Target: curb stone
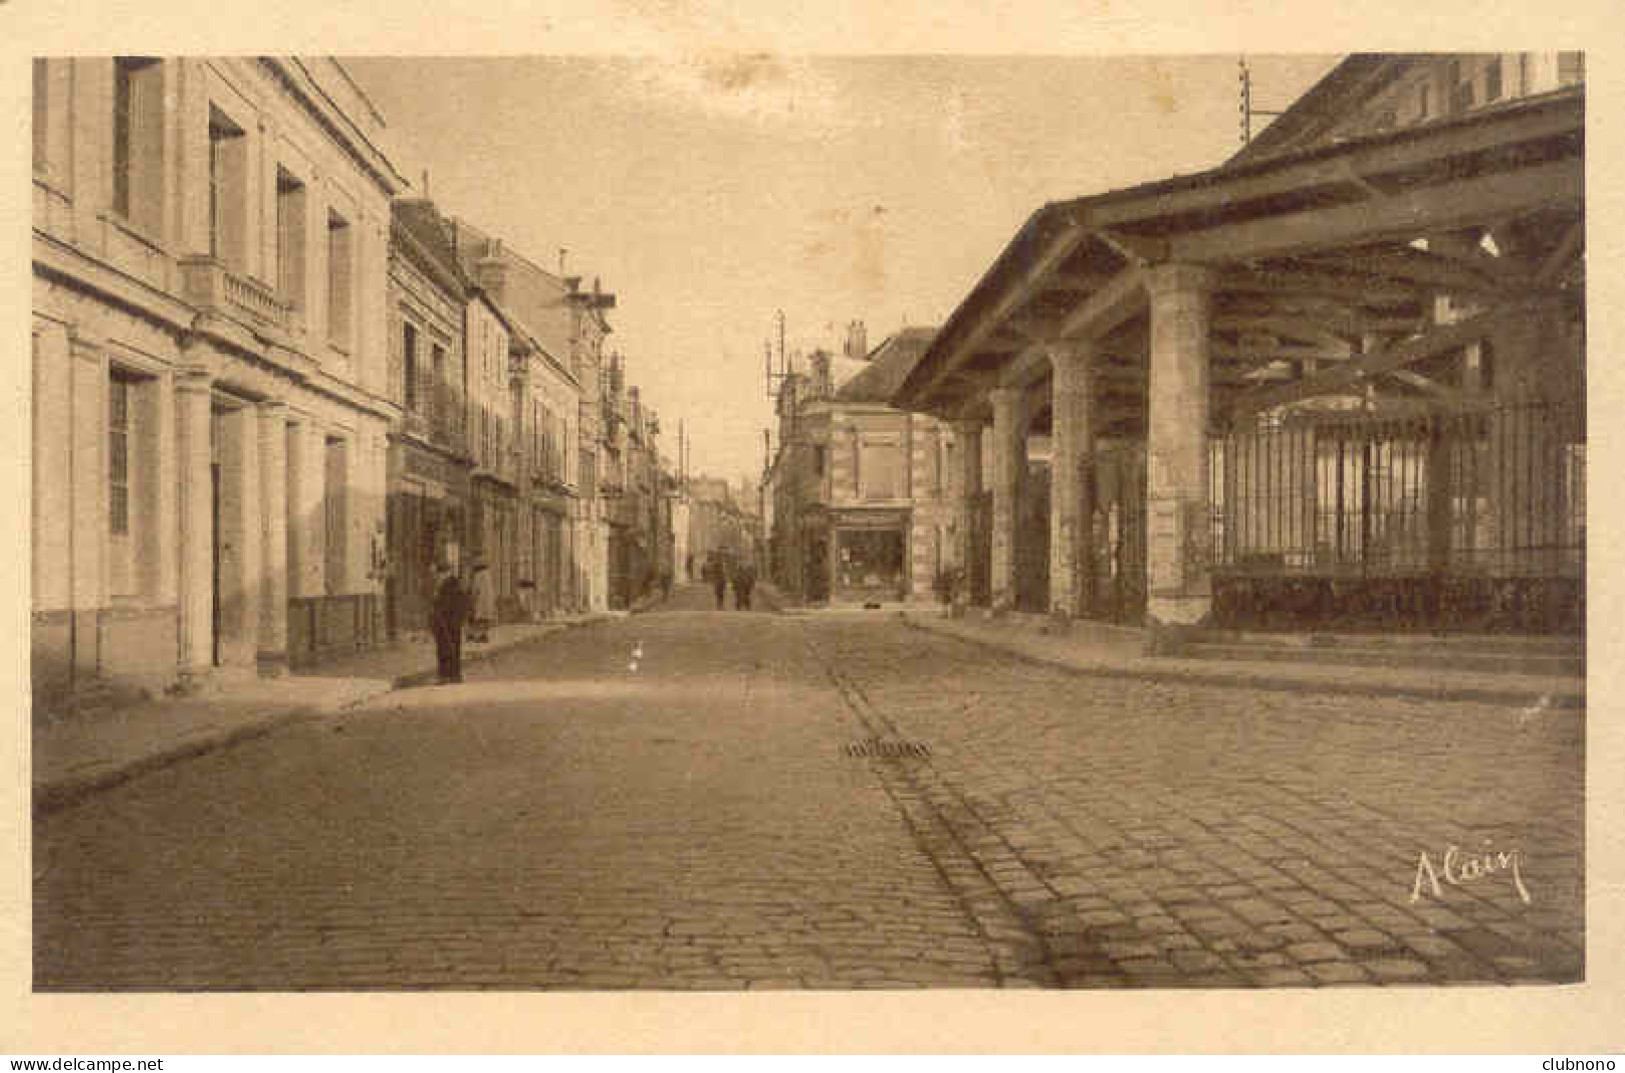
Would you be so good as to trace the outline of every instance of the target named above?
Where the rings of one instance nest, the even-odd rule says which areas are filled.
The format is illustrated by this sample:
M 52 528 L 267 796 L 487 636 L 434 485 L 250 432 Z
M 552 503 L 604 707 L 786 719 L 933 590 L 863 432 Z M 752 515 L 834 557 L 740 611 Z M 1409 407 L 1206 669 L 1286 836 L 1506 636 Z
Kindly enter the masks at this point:
M 335 705 L 302 705 L 294 707 L 266 709 L 260 716 L 219 733 L 200 735 L 174 743 L 128 762 L 83 775 L 69 775 L 52 782 L 33 787 L 33 813 L 36 818 L 50 815 L 79 803 L 91 796 L 116 787 L 137 777 L 266 736 L 279 729 L 352 708 L 389 692 L 392 687 L 380 679 L 376 686 Z
M 1481 703 L 1515 707 L 1543 706 L 1549 708 L 1585 710 L 1585 692 L 1544 694 L 1525 688 L 1461 687 L 1427 687 L 1385 682 L 1374 677 L 1358 681 L 1319 680 L 1261 674 L 1098 664 L 1081 664 L 1064 658 L 1028 652 L 1012 644 L 928 624 L 904 614 L 900 616 L 909 628 L 959 640 L 1027 663 L 1055 669 L 1078 676 L 1099 677 L 1271 691 L 1377 697 L 1396 697 L 1441 702 Z
M 257 715 L 226 730 L 172 742 L 133 760 L 81 775 L 70 775 L 32 787 L 34 817 L 46 817 L 140 776 L 263 737 L 279 729 L 352 708 L 393 691 L 425 683 L 437 677 L 436 668 L 412 673 L 376 680 L 376 685 L 336 704 L 307 704 L 262 709 Z M 477 662 L 547 636 L 556 630 L 548 630 L 502 645 L 492 647 L 470 656 L 465 662 Z M 558 630 L 592 625 L 601 619 L 591 618 L 559 625 Z

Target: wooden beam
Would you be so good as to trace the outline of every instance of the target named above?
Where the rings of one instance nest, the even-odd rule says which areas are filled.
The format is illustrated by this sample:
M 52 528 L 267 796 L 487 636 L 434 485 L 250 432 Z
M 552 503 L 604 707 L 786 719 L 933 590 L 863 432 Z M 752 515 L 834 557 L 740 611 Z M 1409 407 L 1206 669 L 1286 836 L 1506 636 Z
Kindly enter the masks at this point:
M 1383 198 L 1388 196 L 1388 192 L 1376 186 L 1367 178 L 1356 170 L 1351 161 L 1345 158 L 1337 161 L 1339 171 L 1346 181 L 1371 197 L 1376 198 Z
M 1299 348 L 1276 347 L 1270 348 L 1256 348 L 1225 343 L 1214 339 L 1210 344 L 1210 352 L 1215 359 L 1253 364 L 1279 360 L 1299 362 L 1304 361 L 1330 361 L 1334 362 L 1350 360 L 1352 353 L 1349 349 L 1337 350 L 1311 347 Z
M 1383 278 L 1405 281 L 1430 294 L 1440 292 L 1476 296 L 1497 297 L 1506 291 L 1501 282 L 1459 260 L 1406 246 L 1388 248 L 1370 248 L 1315 254 L 1308 263 L 1330 265 Z
M 1110 282 L 1081 303 L 1050 332 L 1047 339 L 1035 339 L 1001 369 L 1000 382 L 1002 386 L 1022 386 L 1034 382 L 1048 372 L 1050 347 L 1065 346 L 1067 341 L 1104 333 L 1134 314 L 1147 301 L 1140 269 L 1131 267 L 1120 272 Z
M 1543 262 L 1534 275 L 1534 283 L 1538 286 L 1547 287 L 1566 269 L 1569 264 L 1582 250 L 1584 239 L 1584 221 L 1583 216 L 1570 225 L 1554 250 Z
M 1087 239 L 1088 231 L 1077 224 L 1072 224 L 1053 240 L 1044 254 L 1031 264 L 1022 276 L 999 300 L 992 309 L 982 314 L 968 333 L 945 358 L 942 364 L 942 372 L 951 372 L 964 364 L 985 339 L 1037 293 L 1042 289 L 1044 281 Z M 929 388 L 921 392 L 922 398 L 929 397 L 931 392 Z
M 1085 273 L 1073 271 L 1058 271 L 1045 283 L 1045 289 L 1054 292 L 1092 292 L 1111 280 L 1111 274 Z
M 1456 403 L 1466 401 L 1470 396 L 1456 388 L 1438 382 L 1422 375 L 1406 369 L 1394 369 L 1382 374 L 1441 400 Z
M 1272 335 L 1305 341 L 1334 352 L 1340 350 L 1345 356 L 1352 351 L 1352 344 L 1309 317 L 1265 316 L 1234 316 L 1220 315 L 1213 318 L 1212 327 L 1218 331 L 1266 332 Z
M 1269 257 L 1300 255 L 1338 247 L 1408 239 L 1423 231 L 1461 228 L 1509 212 L 1538 205 L 1583 204 L 1583 162 L 1577 158 L 1528 167 L 1515 172 L 1476 177 L 1410 190 L 1376 201 L 1294 213 L 1211 228 L 1168 239 L 1168 254 L 1171 261 L 1205 264 Z
M 1162 240 L 1131 235 L 1103 228 L 1095 231 L 1093 235 L 1125 260 L 1131 268 L 1142 268 L 1167 259 L 1167 244 Z
M 1224 272 L 1215 288 L 1217 292 L 1292 297 L 1296 296 L 1324 298 L 1339 302 L 1392 304 L 1424 298 L 1428 292 L 1407 281 L 1396 283 L 1348 272 L 1316 271 L 1262 267 L 1251 269 L 1235 269 Z
M 1440 352 L 1469 344 L 1492 334 L 1536 307 L 1536 303 L 1519 303 L 1480 314 L 1455 324 L 1437 327 L 1425 334 L 1401 341 L 1391 346 L 1323 371 L 1285 386 L 1250 394 L 1235 401 L 1233 416 L 1244 417 L 1284 404 L 1353 387 L 1365 377 L 1390 372 Z
M 1099 338 L 1130 319 L 1146 307 L 1148 300 L 1142 269 L 1131 267 L 1120 272 L 1107 284 L 1095 292 L 1063 319 L 1054 334 L 1059 339 Z
M 1316 187 L 1347 182 L 1349 173 L 1367 176 L 1421 167 L 1438 160 L 1466 156 L 1512 144 L 1583 131 L 1583 103 L 1577 98 L 1507 111 L 1497 116 L 1482 116 L 1445 129 L 1394 138 L 1375 139 L 1372 144 L 1351 146 L 1339 154 L 1275 166 L 1266 161 L 1203 173 L 1200 182 L 1173 189 L 1157 189 L 1178 183 L 1153 184 L 1151 189 L 1109 198 L 1083 199 L 1073 205 L 1086 225 L 1107 228 L 1140 221 L 1205 211 L 1219 211 L 1228 205 L 1250 202 Z

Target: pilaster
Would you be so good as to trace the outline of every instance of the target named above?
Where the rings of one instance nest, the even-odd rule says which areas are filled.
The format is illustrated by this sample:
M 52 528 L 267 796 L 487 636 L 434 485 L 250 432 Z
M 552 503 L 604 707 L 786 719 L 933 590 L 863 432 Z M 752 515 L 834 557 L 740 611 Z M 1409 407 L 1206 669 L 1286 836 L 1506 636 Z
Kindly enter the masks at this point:
M 256 414 L 259 435 L 261 559 L 262 564 L 256 660 L 262 673 L 272 675 L 281 673 L 287 666 L 289 576 L 288 571 L 288 517 L 287 406 L 278 399 L 260 404 Z
M 179 668 L 183 678 L 206 673 L 213 666 L 213 481 L 211 469 L 211 378 L 204 368 L 185 368 L 176 373 L 174 407 L 177 420 L 176 455 L 179 496 Z
M 244 405 L 221 416 L 220 475 L 220 638 L 221 663 L 233 666 L 254 665 L 257 653 L 262 593 L 262 547 L 260 431 L 256 408 Z
M 100 340 L 74 331 L 69 338 L 71 361 L 71 418 L 70 445 L 71 504 L 69 526 L 71 577 L 70 597 L 77 639 L 73 654 L 75 676 L 95 675 L 98 663 L 97 626 L 98 610 L 106 604 L 108 527 L 106 467 L 107 390 L 107 367 Z

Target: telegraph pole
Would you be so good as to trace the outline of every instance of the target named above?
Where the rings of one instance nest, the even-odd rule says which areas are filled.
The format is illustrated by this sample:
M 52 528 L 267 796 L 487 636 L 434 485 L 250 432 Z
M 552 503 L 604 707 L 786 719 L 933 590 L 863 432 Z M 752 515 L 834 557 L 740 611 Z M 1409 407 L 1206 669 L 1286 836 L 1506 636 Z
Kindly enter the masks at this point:
M 1253 116 L 1279 116 L 1283 112 L 1276 110 L 1262 110 L 1253 108 L 1252 103 L 1250 70 L 1244 56 L 1238 58 L 1240 143 L 1244 146 L 1250 143 L 1251 133 L 1251 120 Z

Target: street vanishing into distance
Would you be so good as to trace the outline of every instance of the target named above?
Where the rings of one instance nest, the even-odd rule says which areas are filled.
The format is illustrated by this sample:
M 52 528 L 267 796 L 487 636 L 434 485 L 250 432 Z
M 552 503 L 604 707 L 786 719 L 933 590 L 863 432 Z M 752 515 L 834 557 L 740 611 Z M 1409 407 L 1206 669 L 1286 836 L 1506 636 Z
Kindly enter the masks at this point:
M 34 987 L 43 990 L 667 989 L 1125 987 L 1564 982 L 1583 978 L 1583 711 L 1335 696 L 1087 677 L 1028 663 L 912 626 L 893 613 L 714 611 L 709 590 L 690 585 L 650 612 L 548 635 L 469 667 L 465 684 L 406 689 L 141 775 L 34 821 Z

